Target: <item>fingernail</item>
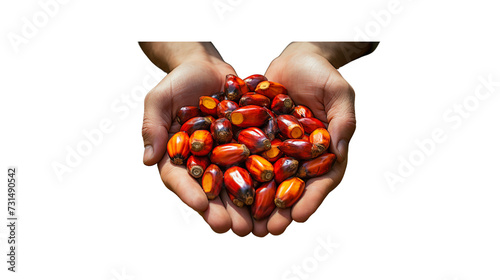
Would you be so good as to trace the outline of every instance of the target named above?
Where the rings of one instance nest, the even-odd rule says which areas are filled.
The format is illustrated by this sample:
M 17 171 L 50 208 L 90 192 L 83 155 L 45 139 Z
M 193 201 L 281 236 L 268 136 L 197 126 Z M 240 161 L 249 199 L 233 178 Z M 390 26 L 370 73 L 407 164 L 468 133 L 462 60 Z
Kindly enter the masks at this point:
M 337 145 L 337 150 L 339 153 L 339 155 L 337 155 L 337 159 L 339 162 L 343 162 L 345 159 L 347 155 L 348 147 L 347 141 L 343 139 L 339 141 Z
M 143 159 L 144 164 L 145 163 L 150 160 L 152 159 L 153 155 L 154 154 L 152 145 L 149 145 L 145 146 L 145 147 Z

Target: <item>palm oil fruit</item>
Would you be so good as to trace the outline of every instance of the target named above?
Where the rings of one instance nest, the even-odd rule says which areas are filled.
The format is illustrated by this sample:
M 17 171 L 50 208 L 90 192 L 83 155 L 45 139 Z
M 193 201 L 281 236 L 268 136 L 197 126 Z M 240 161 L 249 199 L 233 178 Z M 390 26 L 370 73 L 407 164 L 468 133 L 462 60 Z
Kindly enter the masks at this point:
M 258 128 L 254 127 L 249 127 L 251 128 L 246 128 L 240 131 L 239 131 L 237 139 L 239 144 L 245 144 L 252 154 L 263 152 L 271 148 L 271 142 L 266 136 L 263 131 Z
M 226 190 L 239 200 L 244 202 L 245 205 L 251 205 L 254 200 L 255 191 L 253 185 L 251 177 L 248 171 L 243 168 L 236 166 L 234 166 L 226 170 L 224 174 L 224 183 Z
M 249 91 L 248 88 L 247 84 L 240 78 L 235 75 L 231 74 L 226 75 L 226 79 L 224 87 L 224 92 L 227 100 L 229 100 L 237 102 L 241 97 L 243 95 Z
M 223 174 L 220 168 L 216 164 L 211 164 L 205 171 L 202 178 L 202 187 L 207 196 L 209 200 L 215 199 L 219 194 L 222 189 L 223 183 Z
M 320 176 L 325 174 L 329 172 L 332 168 L 336 159 L 335 154 L 330 153 L 326 153 L 321 155 L 316 158 L 306 161 L 302 162 L 298 169 L 297 173 L 297 177 L 304 179 L 307 178 L 312 178 Z
M 186 132 L 180 131 L 173 135 L 169 140 L 167 144 L 167 152 L 169 156 L 172 163 L 176 165 L 184 165 L 190 153 L 189 142 L 189 137 Z
M 275 204 L 278 208 L 288 208 L 292 206 L 301 196 L 305 188 L 305 182 L 301 179 L 297 177 L 293 177 L 284 181 L 278 186 L 274 200 Z
M 252 217 L 256 220 L 260 220 L 269 217 L 274 210 L 276 206 L 274 202 L 277 187 L 275 182 L 276 181 L 272 180 L 268 182 L 261 185 L 255 192 L 255 197 L 254 202 L 251 206 L 251 211 Z
M 259 182 L 266 182 L 271 180 L 274 176 L 274 168 L 271 163 L 261 156 L 257 155 L 251 155 L 246 159 L 245 164 L 247 170 L 251 175 L 253 179 Z

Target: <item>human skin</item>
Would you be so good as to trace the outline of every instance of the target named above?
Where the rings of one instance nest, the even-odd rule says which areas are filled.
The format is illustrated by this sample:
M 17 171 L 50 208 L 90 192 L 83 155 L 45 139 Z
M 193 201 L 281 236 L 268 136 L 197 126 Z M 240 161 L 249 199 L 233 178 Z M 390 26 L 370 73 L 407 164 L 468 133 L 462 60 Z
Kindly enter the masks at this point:
M 354 107 L 354 91 L 336 69 L 349 62 L 372 51 L 376 45 L 372 43 L 313 43 L 309 42 L 291 43 L 270 65 L 265 74 L 269 80 L 283 84 L 296 104 L 302 104 L 310 108 L 316 117 L 326 124 L 331 135 L 330 152 L 337 154 L 337 161 L 330 172 L 320 177 L 308 180 L 304 193 L 297 203 L 290 209 L 276 209 L 269 218 L 258 221 L 253 220 L 247 208 L 238 208 L 230 200 L 224 190 L 218 199 L 209 201 L 196 180 L 189 176 L 185 167 L 173 165 L 165 152 L 166 143 L 171 135 L 179 130 L 179 124 L 174 121 L 176 112 L 181 106 L 196 105 L 200 96 L 221 91 L 226 74 L 235 74 L 234 69 L 225 62 L 211 43 L 195 43 L 141 42 L 140 46 L 152 62 L 169 74 L 146 96 L 143 134 L 145 149 L 143 162 L 147 165 L 158 164 L 161 178 L 165 185 L 179 196 L 181 200 L 200 214 L 215 232 L 222 233 L 230 229 L 239 236 L 244 236 L 252 232 L 257 236 L 264 236 L 270 233 L 275 235 L 283 233 L 291 221 L 304 222 L 314 213 L 325 198 L 341 181 L 346 169 L 348 145 L 356 126 Z

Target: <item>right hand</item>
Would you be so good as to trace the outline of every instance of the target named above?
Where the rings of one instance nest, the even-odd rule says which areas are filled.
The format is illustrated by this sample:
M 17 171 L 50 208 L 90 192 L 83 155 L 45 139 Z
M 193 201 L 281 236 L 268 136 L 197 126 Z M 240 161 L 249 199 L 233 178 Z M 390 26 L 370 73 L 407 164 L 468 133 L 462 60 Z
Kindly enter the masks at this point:
M 185 61 L 176 67 L 154 88 L 146 95 L 145 102 L 144 118 L 142 132 L 145 148 L 143 161 L 148 167 L 157 163 L 161 178 L 166 187 L 172 191 L 185 203 L 200 214 L 215 232 L 221 233 L 230 230 L 232 223 L 229 214 L 220 198 L 209 201 L 197 181 L 188 174 L 186 167 L 172 164 L 166 151 L 167 140 L 180 129 L 180 125 L 175 119 L 177 111 L 183 106 L 191 105 L 197 106 L 200 96 L 209 95 L 221 91 L 224 84 L 226 74 L 235 73 L 234 68 L 220 60 L 199 60 Z

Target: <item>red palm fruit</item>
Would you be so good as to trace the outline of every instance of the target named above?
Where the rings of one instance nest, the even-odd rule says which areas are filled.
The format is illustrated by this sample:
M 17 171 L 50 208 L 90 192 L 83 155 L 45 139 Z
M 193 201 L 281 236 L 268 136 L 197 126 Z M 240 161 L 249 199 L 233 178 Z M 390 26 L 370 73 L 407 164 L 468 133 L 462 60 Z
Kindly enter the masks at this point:
M 176 115 L 176 119 L 181 125 L 183 124 L 190 119 L 196 117 L 198 117 L 202 115 L 202 112 L 197 107 L 193 106 L 184 106 L 179 109 Z
M 188 133 L 188 135 L 191 135 L 194 131 L 199 130 L 207 130 L 209 129 L 212 122 L 211 118 L 207 116 L 208 117 L 196 117 L 192 118 L 187 121 L 181 126 L 180 131 L 183 131 Z
M 314 116 L 312 112 L 308 107 L 302 105 L 299 105 L 295 106 L 292 112 L 292 115 L 298 119 L 303 118 L 310 117 L 314 117 Z
M 282 141 L 278 139 L 275 139 L 271 141 L 271 148 L 268 150 L 261 153 L 261 156 L 268 160 L 270 162 L 274 162 L 281 158 L 283 154 L 279 148 L 278 148 Z
M 233 195 L 239 200 L 243 201 L 247 206 L 253 204 L 255 191 L 253 187 L 252 179 L 248 171 L 238 166 L 234 166 L 226 170 L 224 174 L 224 183 L 227 191 Z
M 316 157 L 320 155 L 323 151 L 316 145 L 310 142 L 305 140 L 293 139 L 287 139 L 280 144 L 279 148 L 284 154 L 289 156 L 294 157 L 300 160 L 308 160 Z
M 224 92 L 227 100 L 238 101 L 241 97 L 243 95 L 249 91 L 247 86 L 245 82 L 240 78 L 235 75 L 231 74 L 226 75 L 226 79 L 224 87 Z
M 320 120 L 315 118 L 311 118 L 305 117 L 306 118 L 302 118 L 298 119 L 298 120 L 302 126 L 305 132 L 305 133 L 310 134 L 316 129 L 319 128 L 326 128 L 326 126 Z
M 274 200 L 275 204 L 278 208 L 287 208 L 292 206 L 301 196 L 305 188 L 305 182 L 296 176 L 291 178 L 284 181 L 278 186 Z
M 167 151 L 170 158 L 173 164 L 179 165 L 183 165 L 187 159 L 189 155 L 190 151 L 189 144 L 189 137 L 187 133 L 180 131 L 173 135 L 169 140 L 167 144 Z
M 309 135 L 309 142 L 310 142 L 318 147 L 321 152 L 322 153 L 328 149 L 330 144 L 330 135 L 326 129 L 324 128 L 319 128 L 315 130 Z
M 229 119 L 231 112 L 239 108 L 238 104 L 236 102 L 228 100 L 224 100 L 220 102 L 217 107 L 217 114 L 218 118 L 225 118 Z
M 202 178 L 202 187 L 207 196 L 209 200 L 215 199 L 219 194 L 222 189 L 223 183 L 223 174 L 220 168 L 216 164 L 211 164 L 205 171 Z
M 271 109 L 274 113 L 279 114 L 288 114 L 292 111 L 294 107 L 294 103 L 292 99 L 287 95 L 283 94 L 279 94 L 272 100 Z
M 251 128 L 246 128 L 240 131 L 237 138 L 239 144 L 245 144 L 248 149 L 249 149 L 251 153 L 259 153 L 271 149 L 271 142 L 266 136 L 263 131 L 258 128 L 254 127 L 249 127 Z
M 269 107 L 271 103 L 269 98 L 263 95 L 259 94 L 244 94 L 239 101 L 239 106 L 241 107 L 250 105 L 254 105 L 264 107 Z
M 211 97 L 216 99 L 220 101 L 223 101 L 225 98 L 224 92 L 219 92 L 212 94 Z
M 214 140 L 218 145 L 222 144 L 226 144 L 231 142 L 233 137 L 232 128 L 231 124 L 229 120 L 225 118 L 220 118 L 211 124 L 210 129 L 212 136 Z
M 261 94 L 266 96 L 271 100 L 279 94 L 287 94 L 287 92 L 286 88 L 282 85 L 278 83 L 270 81 L 264 81 L 260 83 L 256 87 L 255 91 L 257 94 Z
M 279 115 L 277 118 L 277 123 L 281 134 L 287 138 L 296 139 L 302 138 L 302 137 L 304 133 L 304 129 L 303 128 L 297 119 L 291 115 Z
M 296 174 L 299 164 L 298 160 L 295 159 L 290 157 L 285 157 L 278 159 L 274 164 L 275 181 L 279 184 L 288 178 L 293 176 Z
M 230 118 L 231 123 L 237 126 L 242 127 L 258 127 L 263 125 L 266 121 L 270 117 L 266 110 L 262 107 L 254 105 L 248 105 L 250 106 L 241 107 L 235 110 L 231 113 Z
M 191 134 L 189 141 L 189 146 L 192 154 L 196 156 L 206 156 L 212 150 L 213 144 L 213 140 L 210 132 L 206 130 L 197 130 Z
M 210 159 L 206 156 L 201 157 L 197 156 L 191 155 L 188 159 L 186 163 L 187 168 L 190 175 L 195 178 L 201 178 L 203 174 L 206 169 L 210 164 Z
M 217 107 L 220 102 L 218 99 L 208 96 L 201 96 L 199 99 L 199 107 L 202 112 L 208 115 L 215 116 L 216 118 L 217 114 Z
M 245 164 L 247 170 L 251 175 L 253 179 L 259 182 L 266 182 L 272 180 L 274 173 L 274 168 L 272 164 L 264 158 L 258 155 L 251 155 L 246 159 Z
M 245 145 L 241 144 L 229 143 L 231 144 L 225 144 L 217 146 L 213 149 L 210 158 L 211 162 L 220 166 L 230 166 L 242 162 L 248 158 L 250 154 L 249 149 Z
M 246 204 L 244 202 L 238 199 L 233 195 L 231 193 L 227 193 L 231 201 L 238 207 L 242 207 Z
M 254 203 L 251 206 L 251 212 L 254 219 L 259 220 L 266 218 L 274 211 L 275 205 L 274 201 L 276 193 L 276 184 L 274 180 L 263 184 L 262 186 L 256 190 Z
M 277 122 L 277 118 L 276 117 L 272 117 L 268 119 L 262 128 L 262 129 L 264 133 L 267 137 L 271 141 L 275 139 L 276 135 L 280 132 Z
M 256 74 L 249 76 L 243 80 L 247 84 L 249 91 L 253 92 L 258 84 L 263 81 L 267 81 L 268 79 L 264 76 L 259 74 Z
M 329 153 L 325 153 L 311 160 L 302 162 L 298 169 L 297 173 L 297 177 L 305 179 L 306 178 L 310 178 L 317 177 L 323 175 L 327 173 L 331 170 L 336 159 L 335 154 Z

